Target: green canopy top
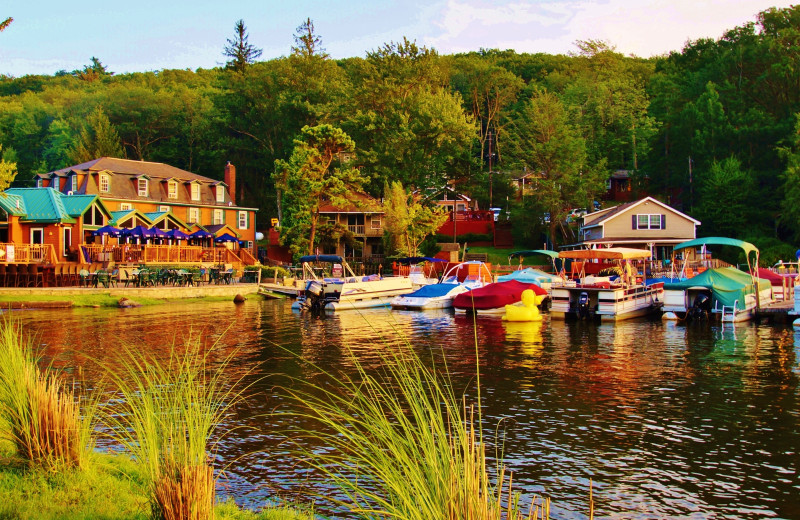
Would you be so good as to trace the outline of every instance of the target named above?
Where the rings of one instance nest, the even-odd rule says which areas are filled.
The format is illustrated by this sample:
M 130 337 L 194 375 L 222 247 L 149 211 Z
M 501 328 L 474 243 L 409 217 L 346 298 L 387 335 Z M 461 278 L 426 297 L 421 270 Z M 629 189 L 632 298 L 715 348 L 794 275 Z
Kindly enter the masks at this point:
M 558 252 L 553 251 L 549 250 L 525 250 L 523 251 L 519 251 L 513 252 L 509 255 L 509 259 L 516 257 L 523 257 L 539 255 L 543 255 L 548 256 L 552 258 L 558 258 Z
M 672 248 L 676 251 L 681 249 L 698 247 L 706 245 L 725 245 L 739 247 L 743 249 L 747 257 L 749 258 L 750 253 L 755 252 L 757 255 L 759 251 L 753 244 L 736 239 L 723 237 L 703 237 L 678 244 Z

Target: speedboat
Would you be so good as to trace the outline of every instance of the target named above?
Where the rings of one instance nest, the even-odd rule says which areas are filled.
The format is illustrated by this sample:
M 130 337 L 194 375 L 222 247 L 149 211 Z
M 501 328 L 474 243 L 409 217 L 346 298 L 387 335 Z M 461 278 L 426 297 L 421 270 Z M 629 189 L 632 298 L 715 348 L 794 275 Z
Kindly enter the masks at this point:
M 411 293 L 394 298 L 391 303 L 392 309 L 400 309 L 419 310 L 449 308 L 453 306 L 453 299 L 460 294 L 482 286 L 488 281 L 491 281 L 492 277 L 490 269 L 484 262 L 476 261 L 471 261 L 458 264 L 452 267 L 442 276 L 443 282 L 424 286 Z
M 350 309 L 361 309 L 388 306 L 394 297 L 411 292 L 413 288 L 411 279 L 403 276 L 391 277 L 383 277 L 379 275 L 357 276 L 341 256 L 334 255 L 308 255 L 300 258 L 306 278 L 305 286 L 292 306 L 292 310 L 336 311 Z M 318 262 L 333 263 L 333 273 L 342 276 L 330 277 L 319 277 L 311 265 Z
M 664 288 L 663 320 L 717 318 L 724 322 L 740 322 L 752 319 L 759 306 L 773 302 L 773 287 L 770 280 L 759 277 L 757 268 L 759 253 L 757 248 L 752 244 L 736 239 L 721 237 L 706 237 L 678 244 L 672 249 L 675 251 L 700 249 L 703 258 L 707 245 L 724 245 L 741 247 L 745 253 L 749 273 L 732 267 L 722 267 L 710 268 L 706 265 L 697 265 L 698 270 L 703 270 L 699 274 L 676 283 L 665 283 Z M 689 269 L 689 255 L 686 254 L 680 274 L 685 275 Z M 710 260 L 700 260 L 700 264 L 704 262 L 711 265 Z M 751 256 L 755 257 L 751 265 Z
M 539 296 L 547 296 L 547 291 L 536 285 L 515 280 L 492 283 L 482 287 L 457 295 L 453 301 L 453 306 L 456 312 L 463 312 L 477 314 L 502 314 L 506 312 L 505 305 L 521 304 L 523 290 L 529 289 Z
M 599 319 L 603 321 L 618 321 L 647 315 L 660 309 L 663 300 L 664 286 L 663 282 L 648 283 L 644 277 L 639 278 L 638 269 L 631 264 L 635 260 L 645 260 L 651 258 L 651 252 L 647 250 L 624 248 L 602 248 L 559 252 L 559 258 L 573 259 L 572 268 L 578 271 L 576 279 L 553 283 L 550 290 L 551 306 L 550 312 L 551 318 Z M 586 275 L 586 262 L 611 262 L 606 269 L 614 273 L 603 277 L 602 270 L 595 275 Z

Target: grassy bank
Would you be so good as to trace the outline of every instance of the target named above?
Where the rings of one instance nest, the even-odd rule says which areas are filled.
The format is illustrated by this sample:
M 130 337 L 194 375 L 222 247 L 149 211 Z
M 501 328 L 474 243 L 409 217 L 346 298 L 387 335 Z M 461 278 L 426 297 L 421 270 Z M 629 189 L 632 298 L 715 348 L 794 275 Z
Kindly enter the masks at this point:
M 87 469 L 53 473 L 29 469 L 24 461 L 15 455 L 13 447 L 9 441 L 0 442 L 0 518 L 12 518 L 24 520 L 75 519 L 137 520 L 150 518 L 148 499 L 144 491 L 145 477 L 140 466 L 124 456 L 95 453 L 92 462 Z M 312 517 L 303 513 L 280 507 L 266 509 L 258 513 L 241 509 L 231 502 L 216 504 L 214 517 L 220 520 L 308 520 Z
M 508 265 L 508 257 L 512 252 L 520 250 L 518 249 L 501 249 L 492 247 L 476 246 L 471 246 L 468 244 L 468 253 L 486 253 L 488 256 L 488 261 L 494 265 Z
M 46 294 L 0 295 L 0 308 L 11 302 L 25 302 L 29 303 L 46 302 L 59 302 L 68 301 L 72 303 L 72 307 L 117 307 L 121 296 L 115 296 L 105 293 L 90 293 L 85 294 L 53 295 Z M 157 305 L 169 303 L 179 303 L 183 304 L 217 302 L 228 302 L 232 300 L 232 296 L 211 296 L 188 298 L 152 298 L 132 296 L 130 299 L 144 306 Z

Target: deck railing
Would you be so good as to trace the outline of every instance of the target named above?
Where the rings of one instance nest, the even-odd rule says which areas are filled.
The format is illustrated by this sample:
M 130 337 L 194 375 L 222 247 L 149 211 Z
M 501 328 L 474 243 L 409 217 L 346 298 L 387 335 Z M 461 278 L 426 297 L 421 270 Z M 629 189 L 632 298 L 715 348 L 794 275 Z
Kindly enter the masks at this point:
M 207 263 L 222 264 L 240 264 L 251 265 L 256 263 L 255 258 L 245 249 L 238 251 L 248 258 L 245 262 L 238 256 L 236 251 L 223 247 L 205 247 L 199 246 L 136 244 L 104 245 L 98 244 L 86 244 L 81 246 L 82 260 L 87 263 L 98 262 L 113 262 L 119 264 L 138 264 L 142 263 L 175 264 Z
M 58 262 L 58 258 L 52 244 L 20 244 L 0 243 L 0 262 L 5 263 L 30 263 L 53 264 Z

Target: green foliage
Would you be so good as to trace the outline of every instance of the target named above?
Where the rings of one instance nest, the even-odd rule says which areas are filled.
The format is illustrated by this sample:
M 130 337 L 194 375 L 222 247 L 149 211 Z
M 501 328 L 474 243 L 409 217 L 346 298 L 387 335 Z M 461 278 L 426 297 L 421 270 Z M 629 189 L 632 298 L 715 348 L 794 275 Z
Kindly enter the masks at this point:
M 401 183 L 395 181 L 385 186 L 383 207 L 385 242 L 389 256 L 419 256 L 422 243 L 440 227 L 448 219 L 448 214 L 443 208 L 426 206 L 412 195 L 406 192 Z
M 2 145 L 0 145 L 0 192 L 2 192 L 9 187 L 14 180 L 17 174 L 16 163 L 14 162 L 7 162 L 2 154 Z
M 8 17 L 0 23 L 0 32 L 4 31 L 13 21 L 13 17 Z
M 235 35 L 233 39 L 227 39 L 227 45 L 224 47 L 223 54 L 231 59 L 227 62 L 227 66 L 237 72 L 242 73 L 251 64 L 260 57 L 263 51 L 248 42 L 249 36 L 242 18 L 235 23 L 234 29 Z
M 752 197 L 755 187 L 753 177 L 746 171 L 742 169 L 740 161 L 734 157 L 730 157 L 721 162 L 714 162 L 701 184 L 700 195 L 703 203 L 698 209 L 697 215 L 703 224 L 703 233 L 708 236 L 724 236 L 737 238 L 753 229 L 752 219 L 754 202 Z
M 84 127 L 81 131 L 79 139 L 71 154 L 71 159 L 76 163 L 81 163 L 102 157 L 124 157 L 119 135 L 102 108 L 98 107 L 89 116 Z
M 358 170 L 346 162 L 341 161 L 342 155 L 355 151 L 355 143 L 344 131 L 331 125 L 324 124 L 311 127 L 305 126 L 296 140 L 294 149 L 288 161 L 277 160 L 273 177 L 276 187 L 280 190 L 283 215 L 281 221 L 281 240 L 295 255 L 312 254 L 317 242 L 317 230 L 321 205 L 324 201 L 339 207 L 347 207 L 353 204 L 353 196 L 361 192 L 365 180 Z

